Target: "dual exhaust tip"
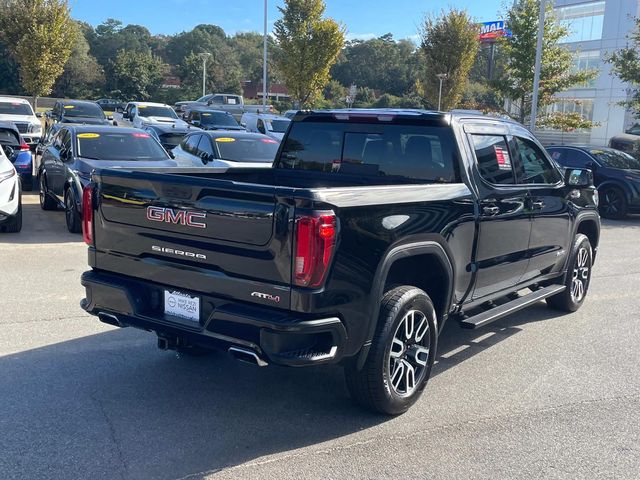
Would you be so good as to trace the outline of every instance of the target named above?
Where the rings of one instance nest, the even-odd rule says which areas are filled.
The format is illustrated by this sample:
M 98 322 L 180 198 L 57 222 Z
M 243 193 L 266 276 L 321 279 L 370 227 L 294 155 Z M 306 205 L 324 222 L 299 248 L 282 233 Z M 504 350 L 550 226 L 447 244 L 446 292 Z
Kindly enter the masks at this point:
M 252 350 L 239 347 L 230 347 L 227 352 L 235 359 L 242 362 L 251 364 L 256 365 L 260 367 L 264 367 L 268 366 L 268 362 L 262 358 L 255 352 Z

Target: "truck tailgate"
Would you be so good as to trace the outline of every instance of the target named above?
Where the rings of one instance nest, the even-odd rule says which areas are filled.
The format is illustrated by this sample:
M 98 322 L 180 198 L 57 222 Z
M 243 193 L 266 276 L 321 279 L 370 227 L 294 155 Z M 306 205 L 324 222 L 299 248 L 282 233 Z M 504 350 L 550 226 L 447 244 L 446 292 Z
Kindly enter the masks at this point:
M 247 184 L 203 177 L 128 171 L 104 170 L 93 175 L 97 186 L 97 207 L 95 224 L 95 261 L 94 268 L 143 278 L 173 287 L 203 292 L 256 303 L 269 304 L 264 295 L 251 295 L 255 292 L 275 296 L 281 300 L 277 306 L 287 308 L 291 281 L 291 221 L 294 211 L 284 202 L 278 202 L 277 186 Z

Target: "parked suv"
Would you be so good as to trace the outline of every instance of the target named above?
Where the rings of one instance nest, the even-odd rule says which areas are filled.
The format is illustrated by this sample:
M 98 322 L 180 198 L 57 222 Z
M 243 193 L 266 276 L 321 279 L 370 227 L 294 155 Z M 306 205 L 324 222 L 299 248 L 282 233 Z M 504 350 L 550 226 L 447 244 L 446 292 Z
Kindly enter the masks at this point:
M 160 348 L 180 350 L 222 348 L 238 359 L 263 366 L 269 363 L 296 366 L 342 363 L 352 397 L 368 409 L 393 415 L 406 411 L 423 392 L 437 353 L 437 338 L 447 320 L 475 329 L 542 300 L 560 311 L 576 311 L 586 299 L 601 228 L 590 170 L 574 168 L 563 174 L 528 130 L 513 122 L 474 114 L 385 109 L 302 112 L 295 115 L 280 148 L 273 168 L 210 172 L 207 168 L 179 174 L 102 170 L 84 191 L 84 230 L 91 270 L 81 276 L 87 293 L 81 307 L 104 322 L 156 332 Z
M 0 121 L 14 123 L 24 141 L 32 148 L 37 144 L 42 134 L 41 113 L 34 113 L 30 103 L 26 100 L 21 98 L 8 97 L 0 96 Z
M 46 113 L 45 118 L 45 131 L 48 131 L 55 123 L 66 123 L 98 125 L 109 125 L 110 121 L 105 115 L 102 109 L 95 102 L 75 100 L 62 100 L 56 102 L 52 110 Z

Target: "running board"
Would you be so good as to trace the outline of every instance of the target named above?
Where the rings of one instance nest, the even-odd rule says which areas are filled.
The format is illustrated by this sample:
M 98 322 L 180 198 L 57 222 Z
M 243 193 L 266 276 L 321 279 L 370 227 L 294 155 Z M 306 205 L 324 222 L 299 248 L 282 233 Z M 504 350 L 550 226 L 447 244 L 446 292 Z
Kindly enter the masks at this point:
M 539 301 L 559 293 L 565 290 L 567 286 L 561 285 L 552 285 L 547 287 L 539 289 L 519 298 L 471 317 L 465 319 L 460 322 L 460 326 L 467 329 L 476 329 L 527 307 Z

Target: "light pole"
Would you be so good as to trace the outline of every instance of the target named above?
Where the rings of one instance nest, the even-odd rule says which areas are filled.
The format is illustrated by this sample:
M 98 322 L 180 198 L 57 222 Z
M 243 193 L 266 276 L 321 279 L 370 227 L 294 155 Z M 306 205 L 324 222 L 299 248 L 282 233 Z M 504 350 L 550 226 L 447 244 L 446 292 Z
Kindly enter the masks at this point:
M 267 0 L 264 0 L 264 25 L 263 48 L 263 114 L 266 110 L 267 100 L 267 91 L 268 93 L 267 85 Z
M 533 132 L 535 128 L 537 117 L 539 90 L 540 76 L 543 44 L 544 28 L 546 9 L 546 0 L 541 0 L 540 5 L 538 32 L 536 53 L 535 62 L 534 81 L 533 86 L 530 125 L 530 131 Z M 524 109 L 524 104 L 520 107 Z
M 442 110 L 441 109 L 442 91 L 443 86 L 443 82 L 446 78 L 447 80 L 448 74 L 446 73 L 442 73 L 436 75 L 439 80 L 439 85 L 438 106 L 438 111 Z
M 208 57 L 212 54 L 204 52 L 206 53 L 201 53 L 200 56 L 202 57 L 203 63 L 203 68 L 202 87 L 202 96 L 206 96 L 206 64 Z

